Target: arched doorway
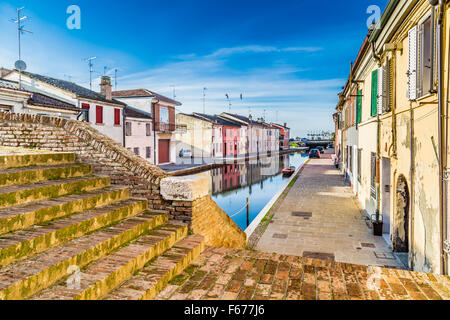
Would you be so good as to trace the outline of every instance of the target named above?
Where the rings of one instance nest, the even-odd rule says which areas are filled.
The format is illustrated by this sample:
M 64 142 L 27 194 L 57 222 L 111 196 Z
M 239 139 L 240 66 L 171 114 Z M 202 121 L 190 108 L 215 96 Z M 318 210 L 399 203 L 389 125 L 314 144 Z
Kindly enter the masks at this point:
M 397 183 L 396 194 L 396 206 L 394 224 L 393 244 L 393 248 L 395 252 L 409 252 L 409 220 L 410 200 L 410 196 L 406 179 L 402 174 L 398 179 Z

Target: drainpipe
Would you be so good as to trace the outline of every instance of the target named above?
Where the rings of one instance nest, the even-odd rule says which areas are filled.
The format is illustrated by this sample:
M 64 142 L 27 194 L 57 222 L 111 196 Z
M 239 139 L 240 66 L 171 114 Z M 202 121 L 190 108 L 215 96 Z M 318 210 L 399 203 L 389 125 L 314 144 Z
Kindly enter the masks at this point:
M 151 101 L 152 106 L 152 110 L 153 126 L 153 130 L 154 148 L 154 163 L 155 167 L 157 165 L 156 158 L 156 112 L 155 114 L 156 108 L 156 104 L 157 104 L 161 101 L 157 100 L 155 102 Z
M 414 181 L 415 177 L 415 168 L 414 155 L 415 151 L 414 144 L 414 110 L 411 101 L 410 104 L 410 176 L 411 184 L 410 201 L 409 205 L 411 214 L 410 215 L 410 221 L 411 219 L 409 231 L 410 235 L 409 238 L 410 242 L 408 245 L 410 248 L 410 255 L 409 259 L 410 263 L 410 267 L 414 270 L 414 263 L 415 265 L 414 256 L 414 230 L 415 216 L 414 211 L 415 213 L 414 206 L 415 196 L 414 189 L 415 185 Z
M 447 209 L 447 196 L 445 191 L 447 184 L 446 180 L 447 160 L 447 137 L 444 137 L 446 124 L 444 123 L 447 115 L 444 110 L 444 94 L 443 71 L 444 64 L 443 63 L 444 35 L 443 29 L 444 25 L 444 9 L 445 5 L 444 0 L 439 0 L 439 10 L 437 36 L 438 40 L 437 42 L 438 48 L 437 47 L 438 91 L 439 126 L 439 174 L 440 178 L 439 189 L 440 227 L 440 253 L 441 257 L 440 262 L 440 273 L 444 275 L 447 271 L 446 265 L 447 263 L 447 258 L 444 249 L 444 243 L 446 240 L 446 227 L 445 225 Z M 436 5 L 437 1 L 430 1 L 430 3 Z
M 381 165 L 380 167 L 381 153 L 381 146 L 380 142 L 381 136 L 381 127 L 380 116 L 377 110 L 377 153 L 376 176 L 376 212 L 375 216 L 378 223 L 380 221 L 381 203 L 380 173 Z M 377 54 L 375 46 L 375 41 L 372 41 L 371 44 L 373 58 L 377 61 L 379 67 L 381 65 L 381 57 Z

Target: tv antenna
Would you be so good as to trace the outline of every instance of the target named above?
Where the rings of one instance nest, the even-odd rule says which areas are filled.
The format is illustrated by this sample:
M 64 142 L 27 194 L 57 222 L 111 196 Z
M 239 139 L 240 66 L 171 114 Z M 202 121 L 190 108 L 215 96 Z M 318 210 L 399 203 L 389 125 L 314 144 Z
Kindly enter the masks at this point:
M 205 87 L 203 89 L 203 114 L 206 114 L 206 91 L 209 89 Z
M 94 72 L 93 67 L 93 63 L 92 61 L 98 58 L 96 57 L 92 57 L 85 59 L 86 63 L 87 61 L 89 66 L 90 80 L 90 90 L 92 90 L 92 73 Z
M 169 87 L 173 88 L 173 98 L 175 101 L 176 95 L 176 86 L 174 85 L 172 85 Z
M 226 97 L 228 101 L 229 105 L 229 111 L 231 114 L 231 106 L 232 108 L 231 100 L 229 96 L 229 94 L 225 94 Z
M 18 61 L 16 61 L 15 66 L 16 69 L 19 70 L 19 89 L 21 89 L 21 78 L 22 72 L 26 70 L 26 63 L 22 60 L 21 49 L 21 35 L 25 33 L 29 33 L 32 34 L 32 32 L 25 29 L 23 25 L 22 26 L 22 21 L 23 21 L 29 18 L 26 16 L 21 16 L 21 12 L 26 7 L 22 7 L 17 9 L 17 20 L 12 19 L 11 21 L 15 23 L 17 23 L 18 29 L 17 27 L 18 33 Z
M 117 75 L 118 71 L 117 67 L 114 71 L 115 76 L 114 74 L 115 87 L 115 91 L 117 91 Z

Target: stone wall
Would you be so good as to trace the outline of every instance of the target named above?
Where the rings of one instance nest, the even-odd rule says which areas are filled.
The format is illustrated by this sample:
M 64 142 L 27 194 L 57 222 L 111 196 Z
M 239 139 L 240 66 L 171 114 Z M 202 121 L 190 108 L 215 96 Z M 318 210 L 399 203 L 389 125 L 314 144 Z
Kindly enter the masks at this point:
M 172 218 L 183 222 L 189 224 L 191 232 L 201 235 L 205 238 L 205 243 L 210 246 L 242 249 L 246 247 L 247 241 L 247 237 L 244 231 L 239 228 L 235 223 L 213 200 L 209 194 L 209 190 L 208 177 L 200 176 L 174 177 L 165 178 L 161 182 L 161 192 L 165 200 L 172 202 L 168 209 Z
M 53 117 L 25 114 L 19 114 L 0 112 L 0 146 L 29 148 L 61 152 L 76 153 L 77 161 L 90 164 L 94 167 L 94 173 L 109 176 L 112 184 L 130 186 L 132 196 L 148 199 L 150 209 L 169 211 L 170 218 L 187 223 L 193 233 L 203 235 L 206 239 L 207 244 L 213 246 L 235 248 L 244 248 L 246 244 L 246 235 L 212 199 L 209 195 L 209 185 L 206 177 L 181 177 L 171 178 L 167 173 L 136 155 L 93 128 L 88 123 Z
M 63 152 L 72 152 L 76 154 L 78 161 L 92 164 L 95 173 L 110 176 L 112 184 L 130 186 L 132 196 L 149 199 L 149 208 L 165 211 L 170 203 L 165 202 L 160 195 L 160 180 L 168 175 L 164 171 L 154 166 L 91 127 L 88 123 L 53 117 L 25 114 L 19 114 L 0 112 L 0 146 L 20 147 Z

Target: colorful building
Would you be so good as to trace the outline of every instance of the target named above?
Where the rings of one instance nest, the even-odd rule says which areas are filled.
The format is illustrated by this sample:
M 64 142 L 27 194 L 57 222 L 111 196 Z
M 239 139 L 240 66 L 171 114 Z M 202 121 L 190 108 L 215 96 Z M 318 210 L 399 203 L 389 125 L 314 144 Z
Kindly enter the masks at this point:
M 449 31 L 450 14 L 448 1 L 391 0 L 377 25 L 371 29 L 352 67 L 348 81 L 340 97 L 335 118 L 337 137 L 337 152 L 341 151 L 340 156 L 342 168 L 350 182 L 362 208 L 371 219 L 383 222 L 384 236 L 395 252 L 404 254 L 412 270 L 448 274 L 449 244 L 448 175 L 449 135 L 448 111 L 449 59 L 450 50 Z

